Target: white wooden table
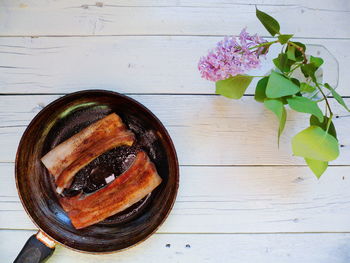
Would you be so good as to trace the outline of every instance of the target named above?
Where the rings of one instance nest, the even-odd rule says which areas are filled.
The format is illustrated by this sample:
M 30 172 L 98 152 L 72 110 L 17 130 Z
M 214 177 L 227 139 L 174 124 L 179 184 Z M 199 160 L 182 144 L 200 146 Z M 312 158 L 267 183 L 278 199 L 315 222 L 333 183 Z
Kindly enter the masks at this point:
M 248 31 L 268 36 L 255 17 L 255 5 L 279 19 L 284 33 L 295 33 L 302 42 L 325 45 L 339 62 L 339 91 L 350 105 L 349 49 L 350 45 L 350 2 L 346 0 L 253 0 L 246 1 L 184 0 L 149 1 L 135 0 L 98 1 L 80 0 L 1 0 L 0 5 L 0 252 L 0 262 L 12 262 L 28 237 L 35 232 L 35 227 L 24 211 L 17 195 L 14 179 L 14 164 L 15 152 L 21 135 L 29 122 L 45 105 L 64 94 L 82 89 L 101 88 L 128 94 L 150 108 L 162 121 L 170 133 L 177 148 L 181 169 L 181 182 L 176 204 L 168 219 L 155 235 L 140 245 L 125 252 L 100 256 L 77 253 L 58 246 L 49 262 L 286 262 L 328 263 L 350 262 L 350 116 L 333 102 L 341 147 L 341 157 L 333 162 L 321 180 L 317 180 L 300 159 L 291 156 L 290 138 L 307 124 L 307 119 L 298 119 L 296 114 L 289 113 L 286 132 L 282 137 L 280 149 L 276 145 L 277 120 L 252 98 L 252 88 L 241 101 L 233 101 L 214 95 L 214 85 L 201 79 L 197 70 L 198 59 L 224 35 L 238 34 L 243 26 L 248 26 Z

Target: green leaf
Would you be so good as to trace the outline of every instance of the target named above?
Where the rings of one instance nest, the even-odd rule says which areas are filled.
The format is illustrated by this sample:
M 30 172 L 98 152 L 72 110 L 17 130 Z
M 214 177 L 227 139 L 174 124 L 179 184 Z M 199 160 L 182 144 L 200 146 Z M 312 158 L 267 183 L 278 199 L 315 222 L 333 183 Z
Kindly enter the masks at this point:
M 268 53 L 269 49 L 273 43 L 274 42 L 267 44 L 262 47 L 261 46 L 262 50 L 260 51 L 260 55 L 263 55 Z
M 312 63 L 317 67 L 315 68 L 319 68 L 324 62 L 322 58 L 318 57 L 310 56 L 310 63 Z
M 321 161 L 307 158 L 305 158 L 306 163 L 316 176 L 318 178 L 322 177 L 321 176 L 327 168 L 328 166 L 328 162 Z
M 302 48 L 304 52 L 306 51 L 306 47 L 305 44 L 301 43 L 302 42 L 297 42 L 293 41 L 293 43 Z M 296 50 L 299 52 L 301 51 Z
M 255 92 L 255 100 L 259 102 L 264 102 L 264 100 L 266 97 L 266 88 L 268 80 L 268 77 L 263 77 L 265 78 L 260 79 L 257 84 Z
M 265 107 L 273 112 L 277 117 L 279 121 L 278 138 L 278 145 L 279 143 L 280 135 L 281 135 L 284 129 L 286 121 L 287 114 L 282 101 L 279 99 L 265 99 L 264 103 Z
M 295 78 L 291 78 L 291 80 L 295 85 L 300 86 L 300 81 L 299 80 Z
M 287 55 L 288 59 L 295 61 L 296 61 L 295 52 L 296 51 L 295 46 L 291 45 L 288 45 L 287 51 Z
M 292 109 L 296 111 L 305 113 L 309 113 L 317 117 L 321 123 L 325 119 L 323 118 L 323 114 L 318 105 L 315 101 L 312 101 L 312 100 L 305 97 L 293 96 L 295 97 L 287 98 L 287 100 L 289 105 Z
M 274 35 L 279 34 L 280 26 L 279 24 L 274 18 L 267 14 L 257 9 L 256 10 L 256 15 L 257 17 L 267 30 L 272 36 L 276 36 Z
M 282 53 L 280 53 L 277 58 L 273 59 L 273 61 L 276 67 L 282 71 L 280 72 L 289 72 L 292 64 L 294 64 L 294 61 L 289 60 L 286 54 Z
M 282 45 L 287 43 L 289 40 L 289 39 L 293 37 L 293 34 L 286 34 L 282 35 L 279 35 L 278 38 L 279 41 Z
M 317 126 L 310 126 L 293 137 L 292 142 L 292 147 L 294 155 L 299 156 L 306 158 L 318 160 L 327 162 L 333 160 L 337 158 L 339 154 L 339 145 L 337 140 L 333 136 L 328 134 L 321 128 Z
M 277 58 L 273 59 L 273 62 L 277 68 L 281 70 L 282 72 L 289 71 L 290 69 L 290 68 L 286 70 L 285 69 L 287 66 L 287 61 L 288 59 L 286 54 L 280 53 L 282 54 L 279 54 Z
M 236 75 L 238 76 L 231 77 L 225 80 L 221 80 L 216 82 L 216 93 L 224 96 L 228 98 L 238 99 L 242 97 L 243 96 L 245 91 L 251 82 L 253 78 L 252 76 L 242 75 Z
M 264 102 L 265 107 L 275 113 L 275 114 L 279 120 L 281 120 L 283 113 L 283 106 L 284 108 L 282 101 L 279 99 L 266 99 Z
M 350 110 L 345 103 L 343 99 L 340 95 L 340 94 L 336 92 L 334 88 L 333 88 L 327 83 L 325 83 L 325 87 L 329 90 L 331 91 L 332 95 L 337 101 L 340 104 L 348 111 L 350 112 Z
M 317 69 L 317 67 L 312 63 L 308 63 L 310 64 L 302 64 L 301 69 L 302 72 L 306 78 L 308 77 L 312 77 L 311 78 L 315 83 L 316 81 L 315 72 Z
M 325 131 L 327 130 L 327 126 L 329 118 L 325 116 L 323 122 L 320 122 L 318 118 L 313 115 L 310 118 L 310 126 L 317 126 L 321 128 Z M 328 129 L 328 133 L 337 139 L 337 135 L 335 127 L 333 123 L 332 121 Z
M 279 98 L 284 96 L 293 95 L 299 92 L 299 87 L 296 85 L 290 80 L 286 78 L 282 75 L 274 71 L 272 71 L 269 77 L 269 78 L 266 89 L 266 94 L 268 98 Z
M 295 49 L 295 55 L 296 61 L 303 61 L 304 59 L 304 57 L 301 51 L 296 48 Z M 306 51 L 306 47 L 303 43 L 299 42 L 293 42 L 293 43 L 302 48 L 303 52 L 305 52 Z
M 316 88 L 315 87 L 308 84 L 309 83 L 302 82 L 300 85 L 300 91 L 302 92 L 306 92 L 310 93 L 314 92 Z

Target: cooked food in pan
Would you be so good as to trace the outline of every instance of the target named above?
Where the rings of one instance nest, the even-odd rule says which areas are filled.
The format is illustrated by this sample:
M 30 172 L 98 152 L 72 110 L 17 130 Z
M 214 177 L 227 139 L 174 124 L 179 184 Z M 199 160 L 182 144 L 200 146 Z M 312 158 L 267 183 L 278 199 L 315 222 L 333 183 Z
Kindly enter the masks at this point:
M 53 177 L 56 185 L 56 191 L 59 195 L 59 201 L 63 208 L 68 214 L 74 227 L 78 229 L 86 227 L 99 222 L 109 217 L 126 209 L 141 200 L 155 189 L 162 181 L 154 165 L 143 150 L 138 149 L 130 163 L 128 168 L 118 175 L 116 171 L 110 174 L 105 180 L 107 185 L 100 189 L 92 193 L 88 194 L 80 192 L 75 196 L 64 196 L 64 191 L 69 189 L 77 173 L 92 162 L 97 158 L 107 152 L 119 146 L 132 146 L 135 141 L 135 137 L 133 133 L 129 131 L 117 114 L 113 113 L 90 125 L 54 148 L 40 159 Z M 96 169 L 91 171 L 96 173 Z
M 74 197 L 60 199 L 60 203 L 69 216 L 74 226 L 78 229 L 91 225 L 105 219 L 110 216 L 122 211 L 129 207 L 143 198 L 151 192 L 161 183 L 161 179 L 156 170 L 155 166 L 150 160 L 145 152 L 140 151 L 130 168 L 105 187 L 89 195 L 78 195 Z

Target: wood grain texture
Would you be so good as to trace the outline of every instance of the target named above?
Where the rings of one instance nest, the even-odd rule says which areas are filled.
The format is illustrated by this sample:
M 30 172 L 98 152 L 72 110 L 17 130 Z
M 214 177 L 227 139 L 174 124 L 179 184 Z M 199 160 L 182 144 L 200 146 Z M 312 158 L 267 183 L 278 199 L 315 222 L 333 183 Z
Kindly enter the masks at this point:
M 342 0 L 332 0 L 332 6 L 328 0 L 324 1 L 314 0 L 249 0 L 249 2 L 243 1 L 231 1 L 227 2 L 214 0 L 200 0 L 202 1 L 187 0 L 124 0 L 102 1 L 96 4 L 96 1 L 92 0 L 78 0 L 74 2 L 78 6 L 84 5 L 91 6 L 112 6 L 121 7 L 125 6 L 134 7 L 222 7 L 240 5 L 244 5 L 275 6 L 297 6 L 316 9 L 323 9 L 335 11 L 347 11 L 349 7 L 346 1 Z M 19 0 L 2 0 L 2 6 L 15 9 L 24 8 L 28 8 L 30 3 L 34 7 L 39 7 L 45 4 L 54 7 L 63 7 L 72 3 L 67 0 L 63 0 L 58 2 L 54 0 L 48 0 L 26 1 L 26 4 Z
M 130 4 L 126 1 L 115 2 L 109 1 L 77 1 L 73 2 L 67 1 L 28 1 L 24 2 L 16 1 L 3 1 L 0 10 L 0 29 L 1 35 L 10 35 L 14 36 L 23 35 L 31 36 L 44 35 L 221 35 L 237 33 L 245 26 L 256 29 L 259 34 L 268 35 L 264 28 L 255 17 L 255 8 L 254 3 L 247 4 L 243 1 L 227 4 L 217 4 L 213 1 L 207 1 L 203 7 L 194 1 L 167 1 L 164 5 L 158 1 L 152 1 L 148 4 L 144 4 L 140 1 L 134 1 Z M 282 32 L 290 33 L 294 32 L 300 37 L 335 38 L 350 38 L 348 27 L 350 20 L 349 11 L 349 4 L 346 0 L 338 1 L 332 4 L 336 8 L 318 8 L 318 2 L 314 1 L 306 6 L 291 4 L 280 4 L 263 6 L 259 7 L 274 16 L 277 20 L 282 21 Z
M 187 0 L 104 0 L 61 0 L 2 0 L 0 6 L 0 95 L 0 118 L 0 228 L 17 230 L 0 230 L 0 262 L 12 262 L 27 238 L 35 232 L 21 229 L 36 229 L 22 208 L 15 187 L 13 161 L 18 142 L 26 126 L 39 110 L 62 94 L 84 89 L 103 88 L 125 93 L 164 93 L 164 95 L 131 95 L 151 109 L 166 126 L 175 142 L 182 167 L 180 190 L 176 205 L 165 225 L 145 243 L 123 253 L 100 256 L 80 254 L 58 246 L 50 262 L 245 262 L 271 262 L 344 263 L 350 261 L 349 166 L 331 166 L 320 180 L 316 180 L 308 168 L 300 165 L 304 162 L 291 156 L 290 138 L 307 124 L 307 119 L 297 119 L 297 115 L 289 114 L 286 130 L 279 151 L 276 144 L 276 118 L 250 97 L 244 97 L 242 101 L 233 101 L 215 96 L 171 96 L 166 94 L 214 94 L 214 84 L 201 79 L 197 70 L 198 59 L 224 35 L 238 34 L 243 26 L 248 26 L 248 31 L 268 36 L 254 15 L 255 3 L 262 10 L 270 13 L 280 21 L 283 33 L 293 33 L 303 42 L 327 46 L 339 63 L 339 93 L 350 97 L 349 53 L 343 51 L 349 48 L 350 1 L 344 0 L 251 0 L 247 1 Z M 341 143 L 341 156 L 333 165 L 350 165 L 349 114 L 336 105 L 335 112 L 340 118 L 335 119 Z M 306 233 L 292 234 L 287 232 L 349 232 L 345 233 Z M 259 71 L 264 74 L 270 66 L 265 64 Z M 30 93 L 46 93 L 54 95 L 34 96 Z M 11 93 L 29 94 L 22 96 L 7 96 Z M 333 66 L 327 71 L 334 75 L 336 70 Z M 253 83 L 247 94 L 255 92 Z M 241 234 L 251 232 L 260 234 Z
M 176 1 L 178 6 L 190 6 L 213 7 L 221 7 L 234 6 L 238 4 L 255 6 L 256 5 L 261 8 L 265 6 L 288 6 L 301 7 L 307 9 L 335 11 L 339 11 L 344 12 L 349 11 L 350 7 L 348 2 L 344 0 L 332 0 L 331 2 L 328 0 L 323 1 L 315 0 L 260 0 L 238 1 L 228 1 L 206 0 L 197 1 L 189 0 L 180 0 Z M 135 6 L 138 2 L 138 0 L 135 0 Z M 153 1 L 147 1 L 151 3 Z
M 350 234 L 278 234 L 274 235 L 266 234 L 230 234 L 226 235 L 214 234 L 209 235 L 205 234 L 198 235 L 192 234 L 156 234 L 148 240 L 134 248 L 123 252 L 106 255 L 92 255 L 74 252 L 58 245 L 53 255 L 49 260 L 50 263 L 60 262 L 75 263 L 83 262 L 87 263 L 98 262 L 102 263 L 113 262 L 149 262 L 170 262 L 254 262 L 267 263 L 274 262 L 293 263 L 297 262 L 318 263 L 344 263 L 350 261 Z M 0 249 L 1 257 L 4 262 L 12 262 L 28 237 L 35 233 L 34 231 L 14 231 L 0 230 Z
M 312 175 L 307 167 L 207 167 L 181 167 L 181 182 L 176 203 L 169 217 L 158 232 L 163 233 L 239 233 L 314 232 L 350 232 L 349 222 L 350 218 L 350 194 L 348 190 L 350 186 L 349 167 L 330 167 L 319 181 Z M 2 184 L 0 184 L 0 229 L 35 229 L 29 218 L 25 213 L 19 201 L 14 183 L 13 164 L 4 164 L 0 165 L 0 173 Z
M 281 138 L 280 148 L 277 147 L 277 120 L 274 115 L 251 97 L 245 97 L 240 100 L 231 100 L 220 96 L 196 95 L 133 95 L 132 97 L 148 107 L 163 123 L 169 132 L 175 144 L 181 165 L 286 165 L 305 164 L 302 158 L 292 156 L 291 145 L 291 139 L 295 134 L 308 126 L 308 115 L 288 111 L 287 127 Z M 43 107 L 60 96 L 54 95 L 41 95 L 29 96 L 0 96 L 0 115 L 1 119 L 0 130 L 0 148 L 7 151 L 0 151 L 0 162 L 13 162 L 19 140 L 26 126 L 42 107 Z M 335 118 L 334 122 L 337 128 L 339 141 L 342 146 L 339 158 L 330 164 L 345 165 L 350 165 L 350 123 L 348 122 L 349 114 L 331 98 L 333 111 L 340 118 Z M 350 99 L 345 100 L 350 106 Z
M 208 49 L 213 48 L 222 37 L 174 36 L 163 37 L 155 36 L 117 36 L 112 37 L 46 37 L 34 38 L 19 37 L 13 38 L 0 38 L 0 93 L 67 93 L 84 89 L 100 88 L 115 90 L 125 93 L 169 93 L 212 94 L 216 91 L 214 83 L 201 79 L 197 67 L 199 58 L 207 53 Z M 347 85 L 350 81 L 350 75 L 346 73 L 350 65 L 350 54 L 342 52 L 350 46 L 350 40 L 298 39 L 309 44 L 316 44 L 327 47 L 339 63 L 339 80 L 338 91 L 343 95 L 350 95 L 350 90 Z M 325 80 L 333 85 L 332 79 L 338 78 L 337 65 L 324 48 L 313 48 L 316 56 L 325 56 Z M 279 46 L 274 46 L 266 60 L 262 59 L 262 67 L 249 74 L 263 75 L 270 71 L 273 66 L 271 59 L 280 51 Z M 255 90 L 255 80 L 246 93 L 253 94 Z

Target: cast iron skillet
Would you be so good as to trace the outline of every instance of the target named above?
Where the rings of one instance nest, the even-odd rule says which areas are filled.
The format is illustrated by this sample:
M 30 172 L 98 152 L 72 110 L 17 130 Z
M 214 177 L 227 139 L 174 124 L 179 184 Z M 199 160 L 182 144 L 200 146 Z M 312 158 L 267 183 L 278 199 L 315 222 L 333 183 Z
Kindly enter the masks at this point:
M 102 90 L 89 90 L 76 92 L 57 99 L 42 110 L 30 123 L 23 135 L 17 151 L 15 172 L 17 189 L 22 203 L 27 213 L 35 224 L 40 230 L 28 240 L 15 262 L 40 262 L 52 254 L 56 242 L 72 249 L 83 252 L 96 253 L 105 253 L 119 251 L 130 247 L 146 239 L 159 228 L 169 213 L 175 201 L 179 182 L 179 172 L 176 152 L 170 137 L 163 125 L 148 109 L 136 101 L 126 96 L 114 92 Z M 128 127 L 136 134 L 137 141 L 141 142 L 142 146 L 156 166 L 159 174 L 163 180 L 160 186 L 149 196 L 128 210 L 95 225 L 80 230 L 76 230 L 59 204 L 52 186 L 52 178 L 39 159 L 56 145 L 63 141 L 90 124 L 112 112 L 117 113 Z

